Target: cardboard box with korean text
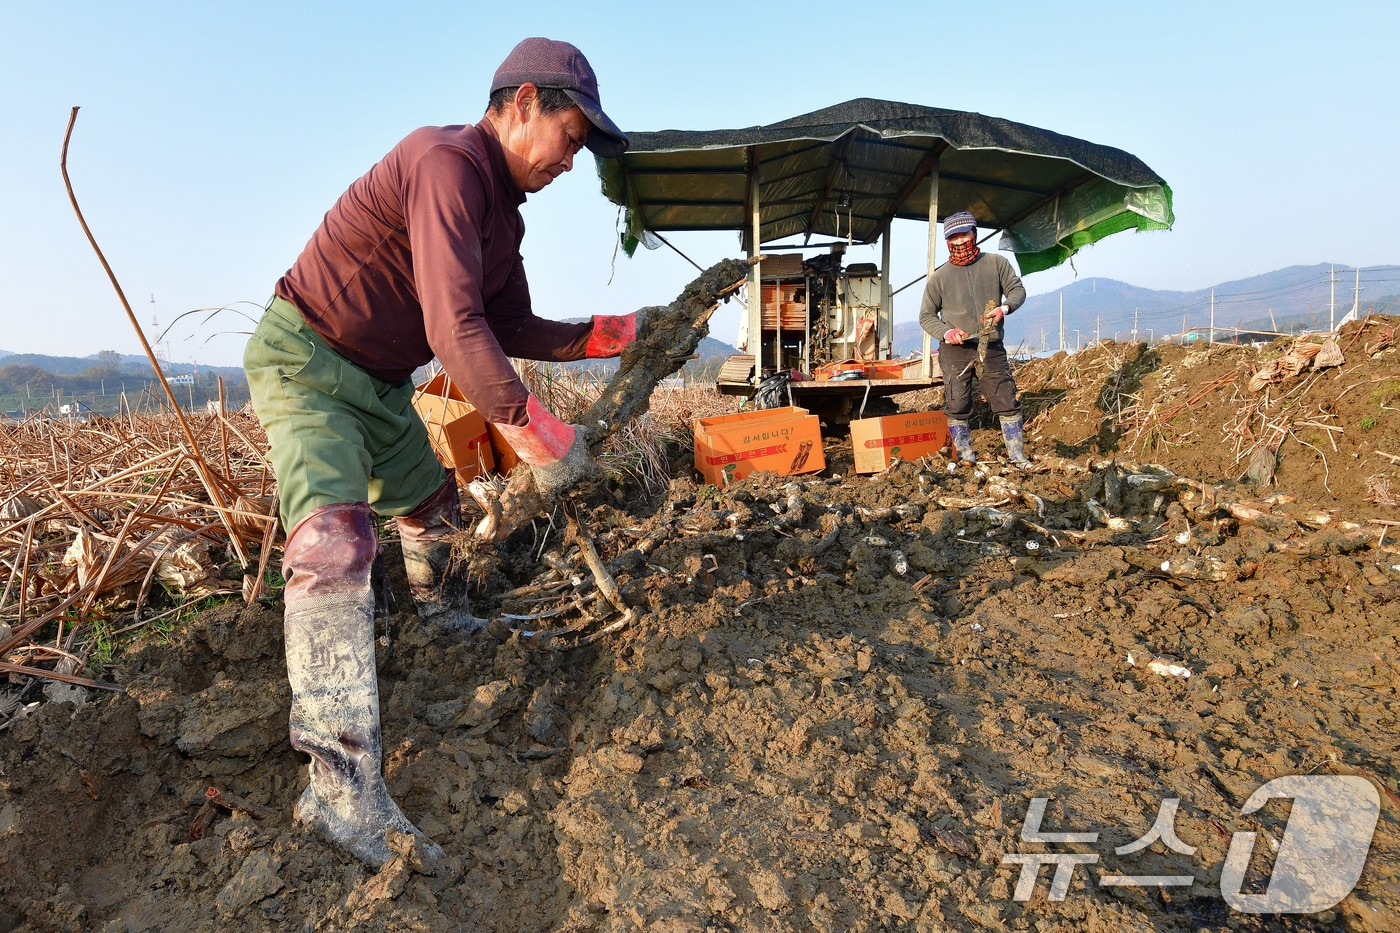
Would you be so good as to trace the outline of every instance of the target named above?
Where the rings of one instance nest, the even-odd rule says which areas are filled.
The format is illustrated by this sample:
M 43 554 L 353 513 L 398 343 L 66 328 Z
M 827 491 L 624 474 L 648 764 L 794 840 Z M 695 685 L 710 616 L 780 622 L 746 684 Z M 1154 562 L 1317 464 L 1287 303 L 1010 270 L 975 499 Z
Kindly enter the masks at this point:
M 905 413 L 884 417 L 853 420 L 850 424 L 855 472 L 863 474 L 876 473 L 885 470 L 894 458 L 910 462 L 928 454 L 936 454 L 944 447 L 951 448 L 946 415 L 940 411 Z
M 773 409 L 763 409 L 697 419 L 692 422 L 693 434 L 697 436 L 706 433 L 713 433 L 740 425 L 751 425 L 770 418 L 789 418 L 795 414 L 806 415 L 806 409 L 787 407 Z
M 785 407 L 696 420 L 694 465 L 707 482 L 722 485 L 740 479 L 757 470 L 769 471 L 782 475 L 819 472 L 826 467 L 818 418 L 799 407 Z
M 413 400 L 414 407 L 425 424 L 435 454 L 445 465 L 455 471 L 459 482 L 464 484 L 478 476 L 493 471 L 494 460 L 486 423 L 482 415 L 464 397 L 445 373 L 440 373 L 418 387 Z

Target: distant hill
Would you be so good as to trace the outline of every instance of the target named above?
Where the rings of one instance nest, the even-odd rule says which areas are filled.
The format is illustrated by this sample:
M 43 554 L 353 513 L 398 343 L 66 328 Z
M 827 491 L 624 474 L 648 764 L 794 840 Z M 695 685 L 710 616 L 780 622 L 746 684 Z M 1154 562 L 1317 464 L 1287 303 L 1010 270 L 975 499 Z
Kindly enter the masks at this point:
M 80 375 L 104 363 L 102 353 L 83 357 L 71 357 L 40 354 L 22 353 L 0 350 L 0 367 L 11 366 L 33 366 L 55 375 L 65 376 Z M 115 374 L 135 377 L 148 376 L 152 373 L 150 362 L 146 357 L 126 354 L 116 354 L 114 364 Z M 198 366 L 200 373 L 224 377 L 226 381 L 243 381 L 245 377 L 242 367 Z M 163 367 L 167 375 L 191 373 L 195 367 L 189 363 L 170 363 Z
M 34 367 L 52 375 L 62 377 L 82 376 L 105 362 L 100 354 L 83 357 L 67 357 L 0 350 L 0 375 L 9 367 Z M 694 380 L 712 377 L 724 360 L 739 351 L 727 343 L 708 337 L 703 339 L 697 349 L 697 359 L 686 364 L 683 371 L 688 379 Z M 145 356 L 120 355 L 113 363 L 114 371 L 110 378 L 153 379 L 150 363 Z M 201 366 L 197 370 L 202 381 L 222 377 L 227 385 L 246 383 L 246 374 L 241 367 Z M 568 368 L 609 373 L 616 368 L 616 360 L 585 360 L 564 364 Z M 175 363 L 163 368 L 167 376 L 191 374 L 195 367 L 188 363 Z M 416 377 L 426 371 L 421 369 Z
M 1334 315 L 1338 321 L 1353 307 L 1357 268 L 1322 263 L 1309 266 L 1294 266 L 1193 291 L 1152 290 L 1101 277 L 1083 279 L 1049 293 L 1033 295 L 1013 317 L 1008 328 L 1008 342 L 1034 351 L 1060 348 L 1060 313 L 1063 299 L 1064 345 L 1072 349 L 1100 338 L 1157 339 L 1193 331 L 1204 337 L 1213 320 L 1217 330 L 1260 330 L 1287 333 L 1328 329 Z M 1400 265 L 1361 267 L 1360 313 L 1397 313 L 1400 309 Z M 0 368 L 11 365 L 34 366 L 58 376 L 81 375 L 101 363 L 101 353 L 79 358 L 0 351 Z M 685 366 L 686 378 L 701 379 L 737 349 L 714 338 L 704 338 L 697 351 L 699 358 Z M 894 354 L 902 357 L 922 347 L 923 331 L 915 319 L 895 323 Z M 151 372 L 146 357 L 122 354 L 116 365 L 120 375 L 141 376 Z M 242 367 L 199 367 L 200 375 L 222 376 L 228 382 L 244 382 Z M 609 361 L 579 361 L 570 367 L 606 372 L 616 364 Z M 167 374 L 191 373 L 193 364 L 170 364 Z M 902 306 L 912 307 L 916 318 L 918 295 Z
M 1295 266 L 1194 291 L 1149 290 L 1108 278 L 1086 278 L 1049 293 L 1031 296 L 1008 324 L 1008 343 L 1022 344 L 1032 350 L 1054 350 L 1060 347 L 1060 311 L 1063 298 L 1064 346 L 1071 349 L 1101 339 L 1157 339 L 1193 331 L 1205 338 L 1213 319 L 1217 332 L 1233 329 L 1287 333 L 1330 329 L 1333 318 L 1333 297 L 1335 285 L 1335 318 L 1338 322 L 1354 305 L 1357 271 L 1354 267 L 1321 265 Z M 1361 267 L 1360 313 L 1397 313 L 1400 303 L 1393 290 L 1400 281 L 1400 266 Z M 894 338 L 896 356 L 922 347 L 922 331 L 916 320 L 896 324 Z
M 704 337 L 697 347 L 696 354 L 697 358 L 688 362 L 682 367 L 681 374 L 689 382 L 699 382 L 712 381 L 717 377 L 720 367 L 728 357 L 739 352 L 734 346 L 710 337 Z M 609 373 L 617 368 L 617 359 L 601 359 L 599 360 L 583 360 L 562 364 L 567 368 L 580 371 L 595 372 L 600 374 Z
M 681 374 L 688 381 L 713 381 L 717 376 L 720 367 L 728 357 L 739 352 L 734 346 L 710 337 L 704 337 L 697 347 L 696 353 L 697 359 L 689 361 L 682 367 Z M 589 359 L 565 363 L 564 367 L 573 370 L 603 374 L 613 372 L 617 367 L 617 359 Z M 578 317 L 564 320 L 565 323 L 581 323 L 590 319 Z

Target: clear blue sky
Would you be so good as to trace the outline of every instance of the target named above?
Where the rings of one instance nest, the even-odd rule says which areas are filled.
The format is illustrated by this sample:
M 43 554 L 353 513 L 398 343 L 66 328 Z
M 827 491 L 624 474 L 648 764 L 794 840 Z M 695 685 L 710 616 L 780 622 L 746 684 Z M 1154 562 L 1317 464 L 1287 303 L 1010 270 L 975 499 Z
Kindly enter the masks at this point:
M 1380 2 L 976 3 L 641 4 L 414 2 L 0 2 L 0 298 L 4 303 L 0 350 L 83 356 L 107 349 L 140 354 L 140 346 L 67 201 L 58 165 L 69 108 L 81 105 L 68 166 L 84 214 L 145 327 L 165 327 L 187 310 L 231 305 L 255 315 L 333 200 L 401 137 L 419 125 L 473 122 L 481 117 L 491 74 L 516 41 L 531 34 L 566 39 L 581 47 L 599 73 L 604 106 L 624 130 L 707 129 L 773 122 L 863 95 L 984 113 L 1126 149 L 1150 165 L 1174 188 L 1177 223 L 1172 231 L 1119 235 L 1081 252 L 1074 264 L 1027 277 L 1031 294 L 1050 292 L 1080 277 L 1102 276 L 1156 289 L 1195 289 L 1295 264 L 1377 265 L 1400 262 L 1400 190 L 1394 168 L 1400 147 L 1400 6 Z M 695 270 L 669 250 L 614 256 L 616 209 L 601 197 L 591 160 L 527 202 L 525 255 L 538 312 L 556 319 L 670 302 Z M 238 366 L 249 320 L 228 312 L 184 317 L 165 340 L 171 360 Z M 892 277 L 897 287 L 922 273 L 924 227 L 896 227 Z M 739 250 L 729 234 L 672 238 L 702 266 Z M 896 319 L 916 317 L 919 289 L 897 298 Z M 732 341 L 735 314 L 716 316 L 714 335 Z

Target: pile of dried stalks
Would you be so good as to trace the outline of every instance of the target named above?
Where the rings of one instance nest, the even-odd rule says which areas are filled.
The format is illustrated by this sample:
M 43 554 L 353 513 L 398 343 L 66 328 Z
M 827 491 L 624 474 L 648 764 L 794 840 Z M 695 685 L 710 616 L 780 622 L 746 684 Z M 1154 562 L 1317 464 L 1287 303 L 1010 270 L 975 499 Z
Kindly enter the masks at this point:
M 51 694 L 63 684 L 116 690 L 114 685 L 78 674 L 86 669 L 100 677 L 100 662 L 116 641 L 185 613 L 211 596 L 243 596 L 246 600 L 268 594 L 268 568 L 279 566 L 274 480 L 265 457 L 266 439 L 251 410 L 227 415 L 185 415 L 198 443 L 193 451 L 177 419 L 169 414 L 137 414 L 73 423 L 36 418 L 0 425 L 0 560 L 6 580 L 0 593 L 0 673 L 25 696 L 41 685 Z M 692 420 L 734 410 L 738 402 L 706 387 L 660 387 L 651 398 L 650 410 L 612 435 L 600 458 L 605 468 L 654 494 L 666 489 L 675 452 L 690 449 Z M 592 374 L 545 365 L 521 364 L 529 388 L 562 417 L 576 419 L 600 395 L 605 383 Z M 0 725 L 21 697 L 0 689 Z
M 193 450 L 178 420 L 170 415 L 142 414 L 72 423 L 34 418 L 0 425 L 0 555 L 6 580 L 0 596 L 0 672 L 29 688 L 34 678 L 112 690 L 112 685 L 76 675 L 118 638 L 187 609 L 191 604 L 216 594 L 259 595 L 275 531 L 272 477 L 263 454 L 265 439 L 253 414 L 245 413 L 185 416 L 197 443 Z
M 37 679 L 48 683 L 44 690 L 52 699 L 64 689 L 83 688 L 121 689 L 113 684 L 77 675 L 97 653 L 111 652 L 113 640 L 214 594 L 241 592 L 248 601 L 260 596 L 277 524 L 263 434 L 250 411 L 226 417 L 221 383 L 219 413 L 191 414 L 181 410 L 127 299 L 82 214 L 67 172 L 67 153 L 78 108 L 72 108 L 59 166 L 75 213 L 144 348 L 174 410 L 174 416 L 143 414 L 70 422 L 36 418 L 0 425 L 0 550 L 8 580 L 0 597 L 0 671 L 24 686 L 18 695 L 0 690 L 0 721 L 21 705 Z M 222 582 L 230 576 L 243 582 L 231 590 Z

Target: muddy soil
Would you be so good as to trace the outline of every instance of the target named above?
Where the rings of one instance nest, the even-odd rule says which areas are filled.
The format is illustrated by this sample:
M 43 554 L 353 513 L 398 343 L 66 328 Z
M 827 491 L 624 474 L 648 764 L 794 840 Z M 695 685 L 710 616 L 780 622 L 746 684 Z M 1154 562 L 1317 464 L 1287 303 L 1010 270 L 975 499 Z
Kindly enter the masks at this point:
M 446 849 L 446 861 L 426 866 L 409 849 L 376 873 L 291 823 L 306 764 L 289 746 L 279 603 L 223 606 L 196 619 L 173 645 L 144 645 L 109 674 L 125 692 L 41 705 L 0 732 L 0 930 L 858 930 L 1400 930 L 1400 798 L 1397 789 L 1400 598 L 1400 357 L 1391 346 L 1396 319 L 1371 318 L 1342 332 L 1346 363 L 1247 391 L 1250 378 L 1290 348 L 1104 346 L 1023 366 L 1019 376 L 1037 471 L 1022 474 L 1000 464 L 995 429 L 974 432 L 983 462 L 974 468 L 933 457 L 869 477 L 852 473 L 849 439 L 827 438 L 828 469 L 812 477 L 755 476 L 726 488 L 697 485 L 681 458 L 664 496 L 624 489 L 589 502 L 586 522 L 638 620 L 589 644 L 512 632 L 503 615 L 540 612 L 539 595 L 572 595 L 604 625 L 582 557 L 556 530 L 543 540 L 522 531 L 480 591 L 478 609 L 501 618 L 491 634 L 461 638 L 425 628 L 409 610 L 401 573 L 389 573 L 397 604 L 377 621 L 387 780 L 402 809 Z M 1277 861 L 1290 860 L 1287 798 L 1243 813 L 1255 789 L 1285 775 L 1358 776 L 1380 807 L 1364 870 L 1343 900 L 1299 915 L 1237 911 L 1221 890 L 1264 898 Z M 1227 849 L 1241 832 L 1258 834 L 1242 884 L 1221 884 Z M 1019 892 L 1023 854 L 1074 853 L 1057 894 L 1053 861 Z M 1040 832 L 1087 834 L 1078 841 L 1027 842 L 1041 805 Z M 1345 859 L 1313 852 L 1307 868 L 1324 877 Z M 579 609 L 516 628 L 583 623 Z M 1174 884 L 1111 883 L 1113 877 L 1171 876 Z

